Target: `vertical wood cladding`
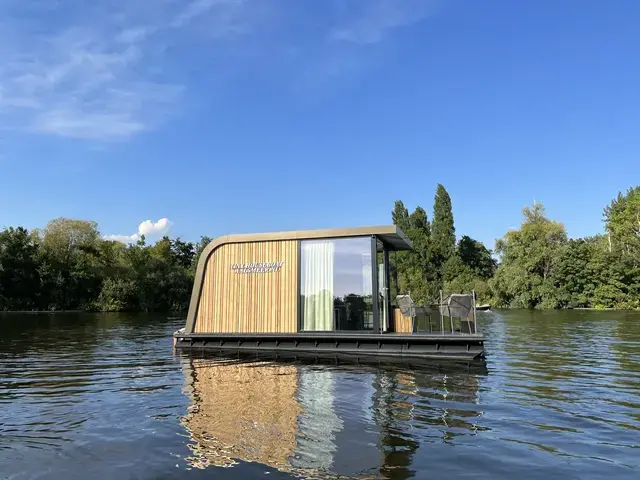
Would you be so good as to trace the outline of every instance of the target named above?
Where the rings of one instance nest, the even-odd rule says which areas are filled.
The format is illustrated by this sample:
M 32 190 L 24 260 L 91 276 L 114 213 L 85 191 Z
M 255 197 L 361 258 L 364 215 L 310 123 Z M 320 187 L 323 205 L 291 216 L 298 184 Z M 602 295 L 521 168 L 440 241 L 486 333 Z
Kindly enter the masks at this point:
M 225 244 L 215 249 L 207 261 L 197 314 L 195 329 L 195 333 L 297 333 L 297 310 L 298 294 L 297 283 L 298 261 L 296 240 Z M 265 265 L 251 265 L 256 263 Z
M 393 308 L 393 314 L 394 328 L 395 332 L 400 333 L 412 333 L 412 318 L 403 316 L 402 311 L 398 308 Z

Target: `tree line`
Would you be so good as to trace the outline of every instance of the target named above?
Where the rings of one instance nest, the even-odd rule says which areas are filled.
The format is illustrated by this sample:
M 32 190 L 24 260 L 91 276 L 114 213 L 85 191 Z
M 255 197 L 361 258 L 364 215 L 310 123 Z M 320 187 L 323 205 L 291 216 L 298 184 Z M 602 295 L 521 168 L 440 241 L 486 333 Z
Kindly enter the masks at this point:
M 202 250 L 211 239 L 204 237 L 196 243 L 164 237 L 152 245 L 147 244 L 143 235 L 136 243 L 128 245 L 102 238 L 95 222 L 60 218 L 50 222 L 44 229 L 29 232 L 24 228 L 9 227 L 0 232 L 0 310 L 44 310 L 48 311 L 71 310 L 110 311 L 178 311 L 187 309 L 197 261 Z
M 543 205 L 539 203 L 524 208 L 522 225 L 496 241 L 494 253 L 480 242 L 466 235 L 456 236 L 451 199 L 444 186 L 438 184 L 434 198 L 432 220 L 420 205 L 410 213 L 402 201 L 396 201 L 392 213 L 392 221 L 405 232 L 415 246 L 413 251 L 396 252 L 391 259 L 391 295 L 410 293 L 417 303 L 430 304 L 438 301 L 439 293 L 476 292 L 478 302 L 506 308 L 640 308 L 640 186 L 618 195 L 604 210 L 605 234 L 583 238 L 569 239 L 563 224 L 547 218 Z M 52 221 L 42 230 L 9 227 L 0 232 L 0 310 L 183 311 L 187 309 L 197 262 L 201 252 L 211 239 L 203 236 L 198 243 L 164 237 L 151 246 L 143 237 L 128 245 L 102 238 L 95 222 L 60 218 Z
M 434 199 L 432 220 L 430 222 L 426 212 L 420 205 L 410 214 L 402 201 L 396 201 L 392 214 L 392 221 L 408 236 L 414 247 L 413 251 L 397 252 L 391 257 L 391 295 L 410 293 L 414 302 L 421 304 L 433 304 L 439 302 L 440 290 L 445 294 L 475 291 L 478 301 L 483 302 L 489 301 L 491 297 L 489 281 L 494 275 L 498 264 L 491 252 L 480 242 L 464 234 L 457 241 L 451 199 L 444 186 L 438 183 Z
M 415 252 L 397 252 L 392 271 L 392 293 L 411 293 L 415 301 L 428 304 L 437 302 L 440 290 L 449 293 L 475 291 L 479 302 L 488 302 L 496 307 L 557 309 L 566 308 L 603 308 L 640 309 L 640 186 L 619 194 L 604 210 L 603 215 L 606 233 L 583 238 L 569 239 L 563 224 L 547 218 L 544 207 L 540 202 L 523 209 L 523 220 L 519 229 L 512 230 L 496 241 L 495 252 L 491 252 L 481 243 L 465 235 L 456 242 L 455 230 L 450 198 L 443 185 L 438 185 L 435 196 L 432 221 L 428 221 L 425 209 L 418 207 L 410 214 L 402 202 L 397 200 L 392 215 L 393 220 L 413 241 Z

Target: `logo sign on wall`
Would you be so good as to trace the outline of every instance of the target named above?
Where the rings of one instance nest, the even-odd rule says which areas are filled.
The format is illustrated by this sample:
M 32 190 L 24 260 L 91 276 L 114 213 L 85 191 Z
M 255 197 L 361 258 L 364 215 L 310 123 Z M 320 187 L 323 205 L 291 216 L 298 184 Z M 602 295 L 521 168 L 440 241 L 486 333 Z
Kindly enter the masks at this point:
M 254 262 L 242 264 L 231 264 L 231 270 L 235 273 L 241 274 L 262 273 L 267 273 L 278 272 L 283 266 L 285 262 L 283 260 L 278 262 Z

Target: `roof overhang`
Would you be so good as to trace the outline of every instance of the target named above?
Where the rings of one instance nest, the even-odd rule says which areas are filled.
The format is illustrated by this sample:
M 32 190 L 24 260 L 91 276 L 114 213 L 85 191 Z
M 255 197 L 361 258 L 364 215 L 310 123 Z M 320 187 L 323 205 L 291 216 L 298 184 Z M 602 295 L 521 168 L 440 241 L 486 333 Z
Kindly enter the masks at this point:
M 228 235 L 216 238 L 214 243 L 218 245 L 229 243 L 242 243 L 272 241 L 289 240 L 301 240 L 322 239 L 367 236 L 376 236 L 381 240 L 392 250 L 412 250 L 413 246 L 411 242 L 404 233 L 395 225 L 388 226 L 380 226 L 310 230 L 264 233 Z

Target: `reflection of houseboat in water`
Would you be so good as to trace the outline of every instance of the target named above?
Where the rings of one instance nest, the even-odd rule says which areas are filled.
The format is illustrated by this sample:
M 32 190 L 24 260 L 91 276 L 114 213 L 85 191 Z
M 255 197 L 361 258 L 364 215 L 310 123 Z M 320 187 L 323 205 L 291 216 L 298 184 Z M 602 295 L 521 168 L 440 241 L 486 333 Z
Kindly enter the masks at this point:
M 224 236 L 208 245 L 200 256 L 185 328 L 174 334 L 176 348 L 328 353 L 461 359 L 468 360 L 484 356 L 484 338 L 477 329 L 474 303 L 471 295 L 449 298 L 434 308 L 414 306 L 408 296 L 397 297 L 393 306 L 390 296 L 390 252 L 413 249 L 411 243 L 397 227 L 389 226 Z
M 481 414 L 475 406 L 478 391 L 477 376 L 458 370 L 450 394 L 458 398 L 447 408 L 443 408 L 443 378 L 448 373 L 435 370 L 425 372 L 396 369 L 335 367 L 324 365 L 258 360 L 254 357 L 246 360 L 222 358 L 184 358 L 187 390 L 193 402 L 182 422 L 189 433 L 192 454 L 188 461 L 193 467 L 230 466 L 240 461 L 255 462 L 286 472 L 316 478 L 338 474 L 361 478 L 377 478 L 381 475 L 401 479 L 413 476 L 411 465 L 421 442 L 433 442 L 433 435 L 440 435 L 445 443 L 451 435 L 475 434 Z M 429 436 L 419 437 L 411 431 L 417 423 L 420 428 L 414 432 L 430 432 Z M 450 424 L 455 432 L 441 431 Z

